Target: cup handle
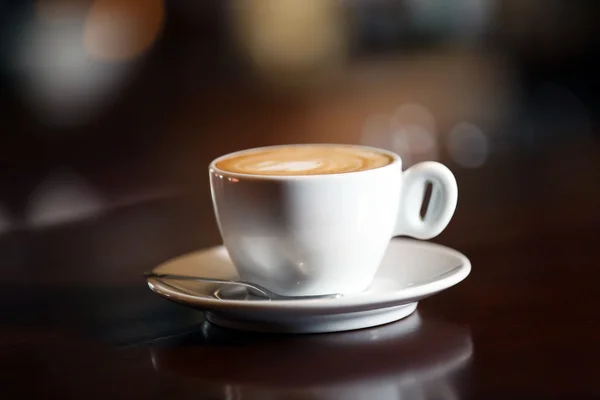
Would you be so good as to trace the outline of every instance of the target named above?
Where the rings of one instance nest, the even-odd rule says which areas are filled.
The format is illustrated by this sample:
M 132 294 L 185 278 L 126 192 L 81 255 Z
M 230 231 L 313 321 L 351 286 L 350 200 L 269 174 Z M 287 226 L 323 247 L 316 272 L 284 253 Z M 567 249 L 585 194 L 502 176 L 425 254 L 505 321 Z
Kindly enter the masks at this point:
M 450 170 L 442 164 L 435 162 L 422 162 L 411 167 L 403 173 L 403 185 L 400 208 L 394 236 L 405 235 L 421 239 L 430 239 L 440 234 L 446 227 L 452 218 L 457 204 L 458 192 L 456 179 Z M 432 184 L 431 195 L 424 219 L 420 216 L 420 212 L 425 196 L 425 190 L 428 182 Z

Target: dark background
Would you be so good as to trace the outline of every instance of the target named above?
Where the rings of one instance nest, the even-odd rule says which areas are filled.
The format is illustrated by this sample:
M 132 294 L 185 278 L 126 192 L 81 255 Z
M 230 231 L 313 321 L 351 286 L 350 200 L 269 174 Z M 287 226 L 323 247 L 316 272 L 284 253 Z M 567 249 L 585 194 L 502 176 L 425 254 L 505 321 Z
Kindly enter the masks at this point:
M 149 361 L 161 356 L 193 375 L 204 359 L 219 361 L 223 353 L 212 345 L 246 349 L 241 355 L 257 356 L 266 340 L 271 361 L 286 348 L 296 349 L 295 369 L 278 371 L 292 382 L 313 364 L 301 357 L 322 339 L 270 339 L 222 334 L 200 335 L 201 315 L 157 298 L 146 288 L 141 273 L 174 256 L 220 243 L 210 199 L 207 166 L 214 157 L 243 148 L 282 143 L 332 142 L 374 145 L 398 152 L 407 166 L 423 160 L 437 160 L 451 167 L 459 182 L 459 203 L 454 220 L 435 241 L 456 248 L 471 258 L 474 273 L 460 286 L 418 306 L 428 334 L 420 334 L 417 347 L 396 337 L 392 345 L 378 342 L 360 351 L 378 354 L 364 363 L 365 370 L 377 370 L 386 354 L 404 355 L 409 348 L 431 348 L 433 342 L 454 349 L 449 336 L 475 346 L 471 383 L 464 392 L 478 398 L 598 395 L 598 243 L 600 223 L 599 16 L 598 1 L 522 0 L 251 0 L 229 1 L 147 0 L 0 0 L 0 312 L 6 328 L 1 332 L 4 386 L 15 393 L 88 395 L 91 387 L 99 394 L 167 395 L 175 386 L 192 396 L 202 386 L 192 379 L 164 377 Z M 401 366 L 412 374 L 424 359 L 416 352 Z M 133 346 L 167 337 L 164 350 Z M 107 373 L 120 384 L 106 387 L 98 376 Z M 333 353 L 340 365 L 354 365 L 338 351 Z M 104 344 L 124 346 L 122 352 L 107 351 Z M 217 372 L 234 373 L 219 362 Z M 327 371 L 317 368 L 314 373 L 327 378 Z
M 431 158 L 448 164 L 459 178 L 460 198 L 456 219 L 441 239 L 452 245 L 514 239 L 531 230 L 558 231 L 568 225 L 584 225 L 600 216 L 596 201 L 600 183 L 598 163 L 598 8 L 593 1 L 518 1 L 462 0 L 447 4 L 441 1 L 200 1 L 161 0 L 93 1 L 59 0 L 51 1 L 3 1 L 0 10 L 0 126 L 0 235 L 5 237 L 102 218 L 134 204 L 165 201 L 186 193 L 186 205 L 196 219 L 167 216 L 137 239 L 141 242 L 179 233 L 181 222 L 196 232 L 181 248 L 199 248 L 219 242 L 210 204 L 206 168 L 212 158 L 237 149 L 270 144 L 313 142 L 359 143 L 392 149 L 403 156 L 405 165 Z M 21 275 L 20 255 L 4 256 L 2 265 Z M 160 252 L 160 246 L 149 245 L 149 251 Z

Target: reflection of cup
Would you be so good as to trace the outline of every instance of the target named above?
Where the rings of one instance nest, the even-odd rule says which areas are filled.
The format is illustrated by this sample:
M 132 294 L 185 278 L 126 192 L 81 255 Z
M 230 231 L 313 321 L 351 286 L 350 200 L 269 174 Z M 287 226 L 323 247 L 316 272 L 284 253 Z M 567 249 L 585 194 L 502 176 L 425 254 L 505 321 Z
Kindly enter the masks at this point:
M 465 329 L 443 322 L 424 320 L 417 313 L 400 322 L 372 329 L 317 336 L 276 336 L 241 333 L 206 324 L 202 334 L 179 343 L 163 343 L 151 348 L 152 363 L 158 373 L 174 377 L 182 383 L 189 379 L 201 379 L 205 384 L 207 392 L 227 398 L 226 393 L 235 399 L 373 399 L 381 400 L 407 398 L 416 399 L 425 398 L 448 399 L 455 397 L 456 373 L 470 361 L 473 349 L 469 333 Z
M 454 175 L 444 166 L 435 162 L 420 163 L 403 172 L 401 158 L 393 152 L 360 146 L 338 145 L 289 145 L 247 150 L 222 156 L 210 164 L 210 183 L 215 212 L 224 244 L 242 279 L 265 287 L 278 294 L 291 296 L 362 292 L 370 285 L 384 256 L 390 239 L 397 235 L 406 235 L 421 239 L 436 237 L 448 224 L 455 210 L 457 199 L 457 187 Z M 421 211 L 428 182 L 432 187 L 427 213 L 421 218 Z M 343 170 L 338 165 L 375 165 Z

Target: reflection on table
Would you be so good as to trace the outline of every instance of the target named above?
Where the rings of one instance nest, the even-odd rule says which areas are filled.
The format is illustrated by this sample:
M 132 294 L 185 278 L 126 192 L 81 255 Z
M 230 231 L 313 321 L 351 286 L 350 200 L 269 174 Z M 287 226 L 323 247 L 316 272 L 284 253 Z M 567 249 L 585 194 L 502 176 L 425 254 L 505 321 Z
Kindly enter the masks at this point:
M 471 337 L 467 329 L 440 321 L 422 319 L 418 312 L 404 320 L 372 329 L 333 334 L 306 336 L 282 336 L 251 334 L 221 328 L 206 322 L 201 333 L 156 342 L 150 349 L 152 364 L 159 375 L 166 377 L 176 385 L 184 386 L 191 382 L 200 381 L 210 395 L 234 399 L 398 399 L 402 398 L 421 399 L 433 398 L 446 399 L 457 399 L 456 386 L 467 371 L 473 352 Z

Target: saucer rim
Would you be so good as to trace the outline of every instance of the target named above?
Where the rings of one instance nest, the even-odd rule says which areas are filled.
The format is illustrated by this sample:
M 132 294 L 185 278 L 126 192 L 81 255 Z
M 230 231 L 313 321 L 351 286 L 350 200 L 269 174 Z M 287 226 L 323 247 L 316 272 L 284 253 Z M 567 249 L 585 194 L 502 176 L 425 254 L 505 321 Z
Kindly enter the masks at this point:
M 321 314 L 336 314 L 340 313 L 373 310 L 406 304 L 418 301 L 456 285 L 466 278 L 471 270 L 471 263 L 465 255 L 454 249 L 436 243 L 406 238 L 395 238 L 390 241 L 390 246 L 399 245 L 418 247 L 422 251 L 433 251 L 445 253 L 457 260 L 457 266 L 450 268 L 451 274 L 422 284 L 399 290 L 387 292 L 380 295 L 374 294 L 363 296 L 359 294 L 352 294 L 336 299 L 267 300 L 227 300 L 189 295 L 155 278 L 148 278 L 147 283 L 152 291 L 164 298 L 186 306 L 212 311 L 237 313 L 241 312 L 264 311 L 272 313 L 292 311 L 297 314 L 313 314 L 317 311 Z M 185 258 L 201 252 L 208 254 L 217 251 L 222 251 L 223 245 L 191 252 L 172 259 L 152 269 L 156 271 L 175 260 Z

